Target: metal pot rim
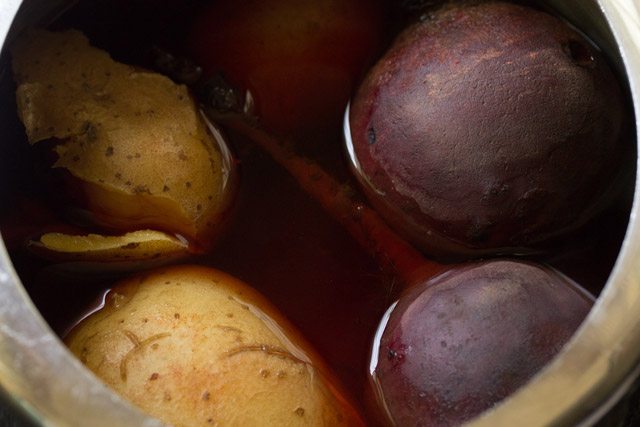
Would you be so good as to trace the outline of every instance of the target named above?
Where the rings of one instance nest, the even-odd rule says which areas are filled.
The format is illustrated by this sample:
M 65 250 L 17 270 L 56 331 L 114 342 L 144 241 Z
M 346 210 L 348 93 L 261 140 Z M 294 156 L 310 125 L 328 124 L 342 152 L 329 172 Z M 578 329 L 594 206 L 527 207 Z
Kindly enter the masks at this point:
M 640 182 L 637 181 L 630 221 L 620 254 L 602 294 L 585 322 L 560 355 L 525 387 L 496 407 L 471 422 L 472 426 L 520 425 L 592 425 L 626 392 L 640 373 Z M 0 242 L 0 363 L 0 387 L 38 423 L 47 425 L 138 426 L 160 426 L 159 422 L 146 416 L 110 391 L 92 375 L 74 358 L 41 317 L 23 288 L 14 270 L 4 244 Z M 636 131 L 640 125 L 640 4 L 634 4 L 634 0 L 596 0 L 596 4 L 604 16 L 616 41 L 627 76 L 635 111 Z M 23 0 L 2 0 L 0 4 L 0 47 L 5 39 Z

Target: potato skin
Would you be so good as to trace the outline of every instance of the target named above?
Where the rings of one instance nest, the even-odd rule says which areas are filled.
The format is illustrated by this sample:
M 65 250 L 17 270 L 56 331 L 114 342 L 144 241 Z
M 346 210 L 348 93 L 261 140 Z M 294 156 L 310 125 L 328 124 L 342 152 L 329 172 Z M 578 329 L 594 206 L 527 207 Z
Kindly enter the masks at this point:
M 235 180 L 231 162 L 222 135 L 204 119 L 186 86 L 174 84 L 168 77 L 114 61 L 106 52 L 92 46 L 83 34 L 74 30 L 60 32 L 32 29 L 21 36 L 12 47 L 12 65 L 17 85 L 16 96 L 18 111 L 30 144 L 38 144 L 52 139 L 58 142 L 53 149 L 56 158 L 53 168 L 65 170 L 69 177 L 63 189 L 55 188 L 56 193 L 68 192 L 77 198 L 79 207 L 90 211 L 92 219 L 100 225 L 126 231 L 148 228 L 181 235 L 189 240 L 193 249 L 209 246 L 223 227 L 233 196 Z
M 177 426 L 248 425 L 362 425 L 359 415 L 350 405 L 322 363 L 284 318 L 261 296 L 241 282 L 217 270 L 193 266 L 180 266 L 160 270 L 128 279 L 117 284 L 108 295 L 104 308 L 82 321 L 65 340 L 71 351 L 111 388 L 151 415 Z
M 622 93 L 603 56 L 579 34 L 553 16 L 521 6 L 498 2 L 459 3 L 443 8 L 405 30 L 364 80 L 350 110 L 351 135 L 365 186 L 373 201 L 389 221 L 425 251 L 438 256 L 478 255 L 484 253 L 526 252 L 583 225 L 605 206 L 616 193 L 623 155 L 628 151 L 623 138 L 626 114 Z
M 593 297 L 565 277 L 554 271 L 537 265 L 521 262 L 499 260 L 462 266 L 413 288 L 401 298 L 391 313 L 380 341 L 375 372 L 381 395 L 395 424 L 399 426 L 421 425 L 438 426 L 459 425 L 492 406 L 522 386 L 558 353 L 582 322 L 593 304 Z

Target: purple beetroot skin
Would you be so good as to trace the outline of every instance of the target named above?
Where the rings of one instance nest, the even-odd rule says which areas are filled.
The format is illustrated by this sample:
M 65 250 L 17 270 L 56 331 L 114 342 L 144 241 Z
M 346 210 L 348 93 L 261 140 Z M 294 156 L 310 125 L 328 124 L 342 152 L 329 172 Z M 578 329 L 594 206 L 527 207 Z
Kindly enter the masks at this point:
M 382 408 L 386 407 L 393 424 L 400 426 L 442 426 L 457 425 L 491 407 L 523 385 L 559 351 L 582 322 L 592 306 L 593 298 L 571 281 L 553 270 L 527 263 L 510 261 L 492 261 L 461 267 L 414 288 L 401 298 L 389 317 L 374 355 L 377 359 L 373 379 Z
M 444 257 L 534 250 L 588 222 L 610 202 L 618 189 L 626 145 L 624 135 L 626 111 L 620 87 L 600 52 L 561 20 L 540 11 L 501 2 L 469 3 L 445 6 L 405 30 L 367 76 L 357 92 L 350 109 L 350 131 L 358 174 L 371 200 L 389 223 L 429 254 Z

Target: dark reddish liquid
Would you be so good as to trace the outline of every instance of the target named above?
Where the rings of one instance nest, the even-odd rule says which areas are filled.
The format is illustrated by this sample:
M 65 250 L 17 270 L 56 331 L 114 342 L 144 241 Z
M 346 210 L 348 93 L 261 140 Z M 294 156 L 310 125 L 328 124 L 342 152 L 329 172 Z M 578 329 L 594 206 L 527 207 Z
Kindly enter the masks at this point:
M 397 280 L 381 269 L 336 222 L 327 215 L 313 199 L 299 189 L 295 181 L 265 154 L 249 142 L 230 134 L 230 140 L 240 164 L 240 192 L 229 228 L 210 254 L 185 261 L 212 266 L 237 277 L 260 291 L 289 318 L 333 369 L 362 410 L 366 407 L 368 359 L 373 335 L 383 313 L 398 296 Z M 115 278 L 79 274 L 73 270 L 63 271 L 26 253 L 20 245 L 28 236 L 65 221 L 46 201 L 37 166 L 41 164 L 37 150 L 29 147 L 13 106 L 0 112 L 0 127 L 3 137 L 0 146 L 0 169 L 2 176 L 0 230 L 13 258 L 17 270 L 38 309 L 56 332 L 61 335 L 98 304 L 103 294 Z M 80 3 L 55 24 L 55 28 L 73 27 L 83 30 L 95 45 L 108 49 L 117 60 L 148 66 L 148 47 L 156 43 L 171 49 L 180 49 L 180 37 L 189 21 L 192 9 L 198 2 L 167 2 L 166 10 L 151 1 L 86 1 Z M 609 274 L 622 240 L 628 219 L 630 200 L 621 199 L 615 206 L 579 235 L 560 245 L 553 255 L 537 259 L 555 266 L 595 294 L 599 292 Z M 322 164 L 331 166 L 332 172 L 343 178 L 348 175 L 338 127 L 335 133 L 318 137 Z M 0 101 L 4 106 L 15 97 L 7 61 L 5 57 L 0 65 Z

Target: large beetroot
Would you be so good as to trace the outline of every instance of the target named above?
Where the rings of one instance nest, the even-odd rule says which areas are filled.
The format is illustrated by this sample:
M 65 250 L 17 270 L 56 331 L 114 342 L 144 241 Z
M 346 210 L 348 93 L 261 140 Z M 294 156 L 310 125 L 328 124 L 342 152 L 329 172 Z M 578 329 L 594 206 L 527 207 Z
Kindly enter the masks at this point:
M 623 151 L 624 100 L 615 78 L 600 52 L 569 26 L 551 15 L 521 6 L 497 2 L 474 4 L 468 2 L 444 7 L 405 30 L 364 80 L 351 106 L 350 119 L 353 161 L 371 199 L 387 220 L 427 252 L 438 256 L 526 250 L 585 224 L 611 199 Z
M 532 264 L 510 261 L 492 261 L 459 267 L 409 290 L 391 312 L 386 324 L 381 325 L 381 337 L 374 352 L 373 377 L 382 405 L 396 426 L 439 426 L 458 425 L 489 408 L 522 386 L 558 352 L 587 315 L 594 298 L 565 277 L 550 269 Z

